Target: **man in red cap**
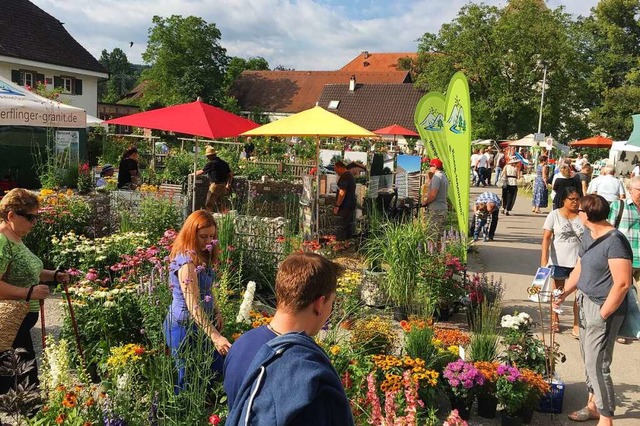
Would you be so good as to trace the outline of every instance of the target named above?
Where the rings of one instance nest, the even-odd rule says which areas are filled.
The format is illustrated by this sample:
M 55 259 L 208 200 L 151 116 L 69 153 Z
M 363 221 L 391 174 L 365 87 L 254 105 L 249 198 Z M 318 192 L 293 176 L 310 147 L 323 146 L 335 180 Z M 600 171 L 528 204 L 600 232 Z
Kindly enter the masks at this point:
M 436 231 L 438 236 L 440 236 L 446 224 L 448 207 L 447 201 L 447 197 L 449 182 L 443 171 L 443 164 L 441 160 L 437 158 L 432 158 L 429 164 L 432 177 L 427 192 L 423 196 L 422 206 L 425 207 L 425 216 Z

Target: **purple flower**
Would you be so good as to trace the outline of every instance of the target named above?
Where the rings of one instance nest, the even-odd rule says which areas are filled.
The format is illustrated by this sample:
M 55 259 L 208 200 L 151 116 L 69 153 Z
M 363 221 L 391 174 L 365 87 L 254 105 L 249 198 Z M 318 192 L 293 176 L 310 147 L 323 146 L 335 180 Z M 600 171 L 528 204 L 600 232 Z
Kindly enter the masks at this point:
M 209 294 L 205 295 L 204 300 L 207 303 L 209 303 L 212 299 L 211 295 L 207 295 Z

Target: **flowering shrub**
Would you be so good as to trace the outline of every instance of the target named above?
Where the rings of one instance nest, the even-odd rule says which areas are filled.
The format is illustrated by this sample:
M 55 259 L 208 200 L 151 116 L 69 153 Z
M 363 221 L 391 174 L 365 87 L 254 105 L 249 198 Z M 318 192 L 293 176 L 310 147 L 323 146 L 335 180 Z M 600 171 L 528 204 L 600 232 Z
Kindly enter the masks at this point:
M 532 325 L 533 326 L 534 322 L 530 315 L 524 312 L 519 313 L 514 313 L 514 315 L 504 315 L 501 320 L 501 325 L 503 328 L 507 328 L 515 330 L 528 331 Z
M 524 381 L 518 368 L 502 364 L 497 367 L 496 396 L 499 403 L 508 414 L 515 415 L 520 409 L 524 408 L 528 397 L 528 385 Z
M 461 360 L 449 363 L 444 370 L 443 375 L 449 386 L 448 390 L 456 399 L 468 401 L 479 391 L 480 387 L 484 385 L 484 377 L 472 364 Z
M 418 409 L 423 408 L 425 404 L 420 398 L 418 394 L 418 384 L 411 377 L 410 372 L 406 371 L 402 374 L 401 382 L 404 392 L 399 389 L 389 390 L 384 392 L 384 414 L 383 412 L 377 390 L 376 378 L 371 373 L 367 378 L 367 405 L 371 407 L 371 416 L 369 423 L 375 425 L 402 425 L 413 426 L 417 425 L 418 415 Z
M 356 320 L 355 324 L 352 330 L 351 339 L 351 343 L 355 346 L 361 347 L 364 352 L 371 354 L 389 352 L 393 345 L 396 338 L 389 320 L 379 316 L 371 316 Z
M 130 256 L 139 248 L 150 243 L 146 234 L 133 232 L 117 233 L 106 237 L 91 239 L 72 231 L 59 238 L 55 236 L 51 238 L 51 250 L 53 263 L 58 266 L 74 267 L 82 271 L 88 272 L 91 268 L 97 276 L 88 276 L 87 281 L 94 281 L 101 276 L 105 277 L 113 271 L 117 272 L 123 267 L 120 263 L 124 256 L 125 262 L 136 262 L 134 258 Z M 113 264 L 119 265 L 110 269 Z
M 381 392 L 394 391 L 398 391 L 400 388 L 403 374 L 407 371 L 411 373 L 411 378 L 418 382 L 419 387 L 432 388 L 436 387 L 439 375 L 435 370 L 428 369 L 424 360 L 417 358 L 413 358 L 409 356 L 399 357 L 392 355 L 373 355 L 372 359 L 375 369 L 380 372 L 384 379 L 380 385 Z
M 362 276 L 361 272 L 353 270 L 348 270 L 338 279 L 336 293 L 336 300 L 333 311 L 332 317 L 339 320 L 353 316 L 362 304 L 360 300 L 360 292 Z
M 519 368 L 528 368 L 544 375 L 547 369 L 547 356 L 544 344 L 537 338 L 533 334 L 531 329 L 534 324 L 533 320 L 527 313 L 514 313 L 514 315 L 506 315 L 502 317 L 501 326 L 506 329 L 503 340 L 506 350 L 501 358 L 504 361 Z
M 485 394 L 494 395 L 496 390 L 496 384 L 498 377 L 497 370 L 500 364 L 497 362 L 478 361 L 473 363 L 474 367 L 480 372 L 484 379 L 484 384 L 480 390 L 480 392 Z
M 81 164 L 78 170 L 78 177 L 77 186 L 79 194 L 86 194 L 90 192 L 93 186 L 93 180 L 91 174 L 91 169 L 88 163 L 84 162 L 86 163 Z
M 451 411 L 451 412 L 445 421 L 442 426 L 468 426 L 468 422 L 460 417 L 458 410 L 455 409 Z
M 53 266 L 51 258 L 51 238 L 55 237 L 59 238 L 71 231 L 83 235 L 87 233 L 91 222 L 91 207 L 83 197 L 75 196 L 72 191 L 58 192 L 42 189 L 39 196 L 40 202 L 39 218 L 33 226 L 30 233 L 25 237 L 24 241 L 34 254 L 44 260 L 45 266 Z
M 82 426 L 101 425 L 103 420 L 101 408 L 99 402 L 105 398 L 105 394 L 100 392 L 97 385 L 87 386 L 83 384 L 75 384 L 70 386 L 59 384 L 48 393 L 48 398 L 46 404 L 33 420 L 33 424 L 40 425 L 61 425 Z

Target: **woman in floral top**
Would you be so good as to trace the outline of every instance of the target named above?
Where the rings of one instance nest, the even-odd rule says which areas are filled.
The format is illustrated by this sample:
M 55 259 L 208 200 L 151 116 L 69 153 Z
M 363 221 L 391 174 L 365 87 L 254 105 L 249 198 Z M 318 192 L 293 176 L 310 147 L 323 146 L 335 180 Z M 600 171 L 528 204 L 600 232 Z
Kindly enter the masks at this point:
M 68 275 L 64 272 L 43 269 L 43 262 L 25 246 L 22 240 L 31 230 L 38 216 L 39 202 L 37 197 L 32 193 L 24 189 L 16 188 L 5 195 L 0 202 L 0 300 L 30 300 L 30 310 L 23 321 L 13 344 L 13 348 L 23 348 L 28 352 L 21 357 L 23 361 L 35 360 L 35 352 L 31 338 L 30 331 L 38 320 L 39 301 L 49 296 L 49 288 L 40 282 L 63 281 L 68 282 Z M 14 383 L 13 377 L 3 376 L 0 379 L 0 394 L 6 393 Z M 28 385 L 39 384 L 36 364 L 29 372 L 28 377 Z M 0 333 L 7 332 L 0 329 Z
M 223 320 L 211 290 L 215 277 L 213 266 L 217 263 L 219 251 L 217 244 L 217 227 L 212 215 L 204 210 L 200 210 L 191 214 L 186 220 L 173 245 L 170 256 L 170 282 L 173 299 L 164 323 L 165 338 L 179 369 L 178 386 L 177 390 L 181 390 L 185 384 L 185 361 L 190 357 L 185 353 L 208 342 L 197 341 L 197 332 L 201 329 L 215 346 L 216 352 L 212 361 L 212 371 L 221 374 L 223 363 L 222 356 L 226 356 L 231 344 L 221 333 Z

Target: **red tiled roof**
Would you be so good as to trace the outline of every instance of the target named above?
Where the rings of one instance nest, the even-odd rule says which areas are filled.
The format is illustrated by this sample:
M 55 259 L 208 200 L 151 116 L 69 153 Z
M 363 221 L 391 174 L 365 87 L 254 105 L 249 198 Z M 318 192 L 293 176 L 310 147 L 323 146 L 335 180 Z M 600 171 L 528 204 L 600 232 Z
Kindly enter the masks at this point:
M 102 73 L 107 73 L 106 69 L 82 46 L 68 33 L 61 22 L 27 0 L 2 0 L 2 9 L 0 13 L 0 55 L 87 70 Z
M 394 71 L 398 70 L 398 65 L 399 59 L 410 57 L 413 61 L 417 60 L 417 52 L 375 53 L 367 52 L 365 51 L 341 68 L 340 71 L 351 72 L 373 71 L 377 72 Z
M 357 81 L 355 91 L 349 91 L 349 84 L 326 85 L 317 104 L 322 107 L 371 131 L 394 124 L 397 124 L 417 132 L 414 122 L 415 110 L 419 100 L 426 93 L 417 89 L 411 84 L 361 84 Z M 330 101 L 339 101 L 337 109 L 328 109 Z
M 384 72 L 357 72 L 331 71 L 244 71 L 234 84 L 232 93 L 237 99 L 242 110 L 249 111 L 260 110 L 266 112 L 295 113 L 314 107 L 319 98 L 325 85 L 343 83 L 348 84 L 351 76 L 355 75 L 358 83 L 388 83 L 392 84 L 409 83 L 411 79 L 408 71 L 394 71 Z

